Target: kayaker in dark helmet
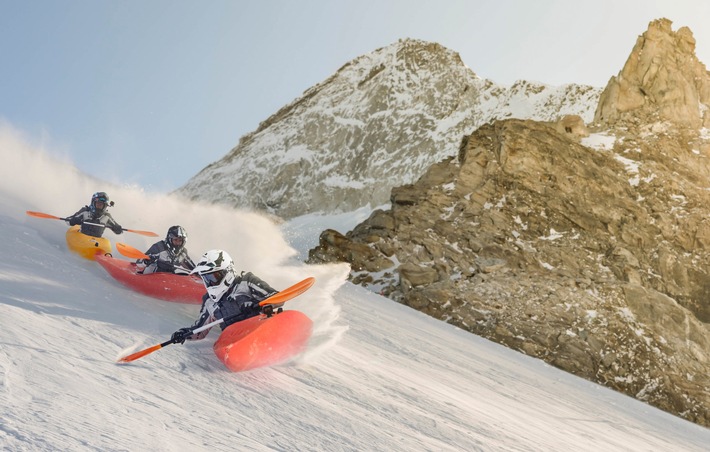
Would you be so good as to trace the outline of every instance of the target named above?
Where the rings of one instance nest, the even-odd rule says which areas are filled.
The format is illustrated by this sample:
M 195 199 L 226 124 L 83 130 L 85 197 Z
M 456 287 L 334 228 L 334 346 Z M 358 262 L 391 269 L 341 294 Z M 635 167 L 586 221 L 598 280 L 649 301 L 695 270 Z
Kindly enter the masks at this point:
M 110 228 L 115 234 L 122 234 L 123 228 L 113 218 L 107 211 L 108 207 L 113 206 L 114 204 L 105 192 L 95 192 L 92 197 L 90 205 L 83 207 L 73 215 L 66 218 L 67 223 L 71 226 L 77 225 L 81 225 L 81 233 L 95 237 L 102 237 L 106 227 Z
M 144 253 L 151 258 L 138 260 L 139 266 L 144 266 L 142 273 L 147 274 L 158 272 L 167 272 L 187 275 L 195 266 L 194 262 L 190 258 L 186 247 L 187 237 L 186 231 L 182 226 L 176 225 L 169 228 L 165 239 L 155 243 Z
M 192 327 L 182 328 L 174 333 L 171 338 L 172 342 L 181 344 L 188 340 L 198 340 L 206 337 L 211 328 L 192 335 L 192 330 L 222 318 L 226 321 L 220 324 L 223 330 L 228 326 L 239 321 L 258 315 L 262 311 L 259 302 L 278 292 L 265 282 L 249 272 L 237 275 L 234 269 L 233 260 L 225 250 L 211 250 L 204 254 L 191 273 L 200 275 L 207 290 L 204 296 L 199 317 Z

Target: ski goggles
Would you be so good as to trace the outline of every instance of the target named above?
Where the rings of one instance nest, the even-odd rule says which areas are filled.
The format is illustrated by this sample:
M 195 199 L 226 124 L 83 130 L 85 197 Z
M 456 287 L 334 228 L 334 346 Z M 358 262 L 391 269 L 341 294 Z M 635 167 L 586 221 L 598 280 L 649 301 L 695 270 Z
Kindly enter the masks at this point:
M 212 287 L 220 284 L 226 275 L 228 270 L 220 270 L 213 272 L 200 275 L 206 287 Z

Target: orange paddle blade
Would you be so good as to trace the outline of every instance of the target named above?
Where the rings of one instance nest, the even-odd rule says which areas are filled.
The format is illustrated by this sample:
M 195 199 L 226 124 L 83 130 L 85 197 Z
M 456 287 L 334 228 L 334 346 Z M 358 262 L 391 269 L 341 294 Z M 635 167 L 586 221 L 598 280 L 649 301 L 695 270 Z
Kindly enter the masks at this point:
M 124 228 L 123 230 L 129 232 L 135 233 L 141 235 L 152 237 L 158 237 L 158 234 L 150 231 L 144 231 L 140 230 L 128 229 Z
M 41 218 L 52 219 L 63 220 L 60 217 L 40 212 L 30 211 L 26 211 L 26 214 L 31 216 Z
M 263 306 L 271 304 L 279 304 L 291 299 L 301 294 L 310 288 L 315 282 L 315 277 L 309 277 L 268 298 L 260 302 L 259 305 Z
M 149 256 L 145 254 L 139 250 L 129 245 L 122 243 L 115 243 L 116 247 L 119 252 L 124 256 L 135 259 L 149 259 Z
M 119 359 L 118 362 L 130 362 L 136 360 L 153 352 L 158 350 L 163 347 L 163 344 L 159 344 L 135 353 L 124 357 Z

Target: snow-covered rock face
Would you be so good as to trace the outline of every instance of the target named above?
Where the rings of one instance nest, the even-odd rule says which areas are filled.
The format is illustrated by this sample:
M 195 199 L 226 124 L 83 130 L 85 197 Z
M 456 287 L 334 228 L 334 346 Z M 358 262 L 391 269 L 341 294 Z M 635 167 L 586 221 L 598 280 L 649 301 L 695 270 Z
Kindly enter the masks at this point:
M 330 78 L 308 90 L 299 98 L 262 123 L 256 131 L 242 138 L 237 146 L 221 160 L 208 166 L 179 189 L 178 193 L 189 198 L 268 211 L 286 218 L 314 212 L 336 213 L 350 211 L 366 205 L 376 206 L 388 202 L 391 187 L 415 181 L 432 163 L 457 153 L 462 137 L 484 124 L 496 119 L 517 118 L 553 121 L 564 115 L 579 115 L 586 122 L 591 121 L 601 89 L 577 85 L 555 87 L 522 81 L 506 88 L 480 78 L 462 63 L 458 54 L 437 44 L 414 40 L 403 40 L 349 62 Z

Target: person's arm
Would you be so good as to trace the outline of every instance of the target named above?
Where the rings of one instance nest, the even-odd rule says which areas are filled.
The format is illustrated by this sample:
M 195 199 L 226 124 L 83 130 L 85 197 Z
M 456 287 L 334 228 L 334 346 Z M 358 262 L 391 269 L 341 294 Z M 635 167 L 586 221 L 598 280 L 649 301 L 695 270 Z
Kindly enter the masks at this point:
M 260 301 L 261 301 L 279 292 L 273 288 L 268 284 L 249 271 L 241 276 L 243 282 L 246 282 L 250 290 L 253 297 Z
M 183 328 L 179 329 L 171 336 L 171 340 L 176 343 L 184 343 L 185 340 L 200 340 L 205 338 L 210 332 L 211 328 L 206 329 L 196 334 L 191 334 L 192 330 L 199 328 L 208 323 L 212 322 L 217 319 L 213 316 L 215 304 L 206 293 L 203 297 L 203 301 L 199 318 L 196 321 L 191 327 Z
M 66 218 L 66 222 L 71 226 L 78 225 L 82 224 L 86 217 L 85 212 L 88 212 L 89 209 L 88 206 L 84 206 L 78 211 L 72 215 Z
M 121 225 L 117 223 L 109 213 L 108 213 L 103 214 L 107 217 L 106 226 L 110 228 L 114 233 L 118 235 L 123 233 L 123 229 Z
M 195 268 L 195 264 L 189 256 L 189 255 L 186 249 L 184 251 L 184 255 L 185 257 L 180 266 L 188 270 L 192 270 Z
M 173 263 L 168 260 L 161 259 L 162 255 L 162 253 L 158 256 L 158 260 L 156 262 L 157 267 L 159 272 L 168 272 L 172 273 L 174 272 L 176 267 Z
M 143 253 L 149 257 L 146 259 L 139 259 L 135 262 L 144 264 L 149 265 L 157 260 L 159 254 L 162 249 L 161 245 L 163 241 L 160 241 L 153 244 L 148 250 Z

